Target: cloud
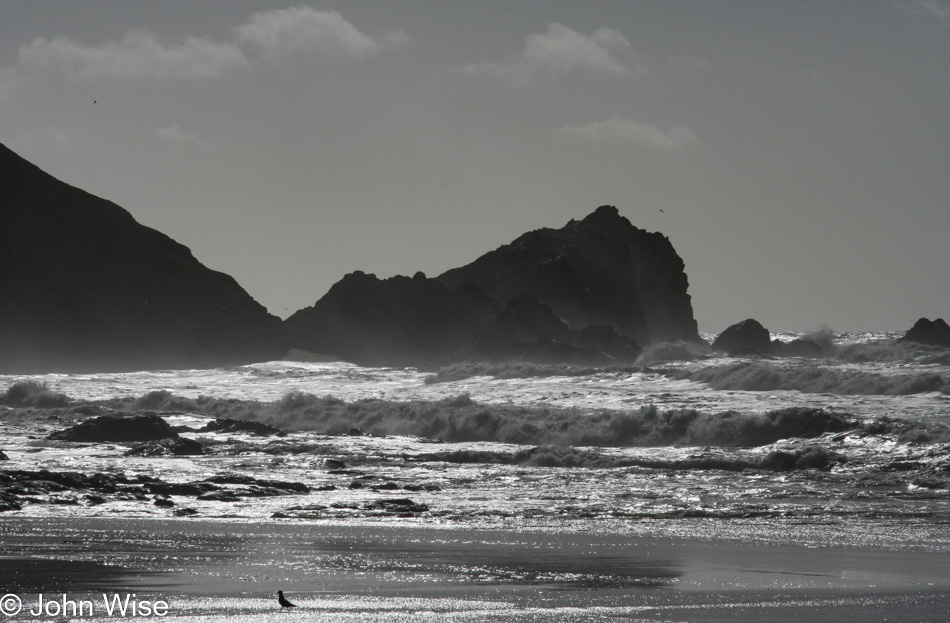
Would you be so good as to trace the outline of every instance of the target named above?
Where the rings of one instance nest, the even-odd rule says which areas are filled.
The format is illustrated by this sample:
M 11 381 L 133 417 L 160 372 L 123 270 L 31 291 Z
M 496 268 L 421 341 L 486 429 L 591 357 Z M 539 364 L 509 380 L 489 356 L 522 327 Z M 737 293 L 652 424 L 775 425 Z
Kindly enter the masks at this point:
M 487 63 L 467 64 L 457 68 L 461 73 L 494 75 L 518 83 L 526 81 L 536 75 L 554 75 L 580 71 L 614 75 L 625 75 L 642 70 L 630 61 L 625 61 L 619 57 L 620 53 L 630 50 L 632 45 L 620 32 L 609 28 L 600 28 L 588 37 L 558 23 L 550 23 L 545 33 L 533 33 L 528 36 L 523 50 L 517 58 L 506 63 Z
M 378 41 L 364 34 L 335 11 L 321 11 L 302 6 L 252 14 L 248 22 L 236 29 L 236 37 L 239 44 L 254 48 L 269 59 L 286 60 L 315 53 L 343 54 L 354 56 L 367 56 L 375 54 L 388 45 L 399 45 L 408 41 L 408 36 L 403 33 L 395 33 Z
M 637 144 L 669 152 L 702 145 L 702 141 L 690 129 L 680 126 L 674 126 L 667 133 L 653 125 L 634 121 L 620 116 L 616 116 L 610 119 L 579 125 L 566 125 L 557 131 L 562 138 L 573 142 L 593 144 Z
M 153 78 L 167 80 L 217 77 L 247 66 L 247 60 L 241 50 L 232 44 L 215 42 L 204 38 L 188 37 L 180 44 L 164 44 L 152 34 L 144 31 L 130 31 L 118 41 L 96 46 L 81 44 L 62 37 L 52 39 L 38 38 L 28 45 L 21 46 L 18 53 L 19 69 L 30 74 L 57 75 L 71 81 L 86 82 L 113 79 Z
M 934 17 L 940 19 L 950 19 L 950 3 L 942 2 L 935 0 L 917 0 L 916 2 L 900 5 L 915 15 L 927 17 Z
M 172 123 L 166 127 L 156 128 L 155 133 L 160 139 L 174 143 L 189 145 L 196 145 L 205 148 L 214 148 L 215 145 L 195 135 L 181 131 L 179 127 L 176 123 Z
M 155 34 L 141 30 L 130 31 L 116 41 L 95 45 L 83 44 L 65 37 L 39 38 L 19 48 L 17 65 L 0 69 L 0 98 L 7 97 L 16 85 L 17 77 L 57 77 L 73 82 L 92 82 L 113 79 L 147 79 L 170 80 L 216 78 L 250 68 L 257 57 L 272 61 L 286 61 L 314 54 L 369 56 L 382 50 L 407 44 L 411 39 L 403 32 L 390 33 L 375 40 L 362 33 L 335 11 L 317 11 L 308 6 L 253 13 L 246 23 L 236 28 L 230 41 L 217 41 L 207 38 L 190 36 L 177 43 L 162 42 Z

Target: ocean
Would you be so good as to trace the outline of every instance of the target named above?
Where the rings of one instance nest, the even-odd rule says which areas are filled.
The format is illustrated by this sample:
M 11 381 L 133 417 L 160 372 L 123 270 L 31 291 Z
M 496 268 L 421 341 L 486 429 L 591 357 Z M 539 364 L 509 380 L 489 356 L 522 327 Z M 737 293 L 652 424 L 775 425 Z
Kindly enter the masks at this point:
M 0 544 L 10 559 L 113 566 L 116 574 L 60 573 L 58 590 L 82 591 L 101 587 L 176 595 L 182 620 L 203 620 L 230 608 L 227 620 L 269 620 L 270 593 L 282 586 L 329 620 L 382 620 L 427 611 L 433 620 L 718 620 L 785 620 L 796 613 L 830 612 L 828 619 L 888 606 L 899 620 L 944 620 L 950 596 L 950 350 L 901 342 L 888 333 L 824 333 L 828 358 L 725 357 L 688 343 L 649 347 L 635 366 L 599 369 L 523 364 L 462 364 L 434 371 L 281 361 L 208 370 L 0 376 L 0 449 L 10 458 L 0 463 L 0 481 L 21 508 L 0 513 Z M 195 456 L 126 456 L 132 444 L 55 442 L 45 437 L 76 423 L 109 413 L 157 415 L 205 448 Z M 43 472 L 110 476 L 113 488 L 17 484 Z M 0 574 L 8 592 L 52 592 L 50 574 L 22 567 Z M 282 430 L 284 435 L 200 429 L 217 417 L 261 422 Z M 206 482 L 204 495 L 178 486 Z

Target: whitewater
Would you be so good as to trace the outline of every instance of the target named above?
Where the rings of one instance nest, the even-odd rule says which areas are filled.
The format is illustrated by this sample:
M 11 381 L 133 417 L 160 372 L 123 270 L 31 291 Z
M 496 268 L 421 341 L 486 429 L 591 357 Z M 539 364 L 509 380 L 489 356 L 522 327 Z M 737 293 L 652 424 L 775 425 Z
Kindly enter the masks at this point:
M 895 333 L 826 334 L 828 358 L 725 357 L 693 344 L 667 344 L 648 348 L 634 366 L 584 370 L 564 366 L 460 364 L 439 370 L 368 368 L 342 362 L 309 363 L 278 361 L 217 369 L 97 374 L 55 374 L 0 377 L 0 448 L 10 459 L 0 462 L 0 472 L 102 474 L 149 489 L 150 496 L 119 493 L 92 498 L 81 491 L 53 487 L 20 495 L 21 509 L 0 513 L 0 520 L 16 517 L 41 522 L 46 531 L 109 518 L 233 525 L 235 532 L 268 525 L 267 534 L 324 525 L 410 531 L 416 545 L 377 545 L 379 550 L 402 561 L 392 573 L 450 573 L 472 582 L 631 589 L 687 583 L 687 576 L 609 563 L 611 549 L 597 539 L 685 539 L 692 543 L 731 542 L 734 546 L 869 551 L 887 564 L 893 586 L 944 586 L 950 564 L 950 350 L 897 341 Z M 46 439 L 49 434 L 104 414 L 156 414 L 205 447 L 197 456 L 128 456 L 132 443 L 73 443 Z M 476 550 L 447 538 L 431 548 L 432 530 L 507 533 L 524 548 L 523 535 L 543 535 L 542 542 L 579 537 L 598 558 L 545 556 L 534 543 L 531 564 L 513 563 L 502 547 L 482 544 Z M 268 424 L 284 434 L 202 430 L 207 423 L 224 418 Z M 227 488 L 226 495 L 183 494 L 184 485 L 210 482 Z M 322 570 L 348 568 L 336 558 L 345 547 L 330 546 Z M 905 555 L 929 557 L 927 570 L 900 568 Z M 376 564 L 362 559 L 354 564 L 367 572 Z M 300 483 L 303 489 L 275 491 L 288 483 Z

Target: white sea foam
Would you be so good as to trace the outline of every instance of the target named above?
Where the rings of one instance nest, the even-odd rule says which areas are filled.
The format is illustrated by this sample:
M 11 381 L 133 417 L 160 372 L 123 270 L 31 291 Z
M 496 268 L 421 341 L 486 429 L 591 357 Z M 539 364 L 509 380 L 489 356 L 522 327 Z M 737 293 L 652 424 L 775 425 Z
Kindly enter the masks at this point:
M 623 529 L 633 520 L 669 534 L 707 531 L 770 539 L 792 538 L 817 545 L 887 543 L 887 547 L 950 550 L 950 397 L 945 390 L 950 371 L 939 350 L 893 342 L 892 336 L 866 335 L 852 345 L 836 340 L 836 354 L 823 360 L 718 357 L 679 346 L 654 348 L 650 356 L 657 366 L 601 370 L 519 366 L 456 369 L 436 383 L 425 381 L 432 374 L 410 369 L 364 368 L 344 363 L 273 362 L 224 369 L 0 378 L 0 396 L 13 386 L 12 399 L 0 408 L 0 447 L 11 459 L 0 464 L 5 473 L 75 472 L 115 475 L 117 468 L 128 477 L 186 484 L 228 474 L 265 480 L 275 478 L 307 484 L 312 493 L 247 497 L 231 502 L 174 495 L 175 508 L 192 507 L 203 517 L 268 518 L 276 514 L 289 520 L 382 519 L 404 510 L 411 521 L 546 526 L 556 530 Z M 128 444 L 80 445 L 43 439 L 48 434 L 98 414 L 156 412 L 205 446 L 206 455 L 195 457 L 125 457 Z M 45 490 L 39 484 L 19 513 L 31 516 L 166 516 L 170 511 L 129 495 L 86 507 L 82 492 Z M 289 431 L 285 437 L 261 437 L 239 432 L 195 432 L 214 416 L 259 420 Z M 410 499 L 415 506 L 378 504 L 384 498 Z

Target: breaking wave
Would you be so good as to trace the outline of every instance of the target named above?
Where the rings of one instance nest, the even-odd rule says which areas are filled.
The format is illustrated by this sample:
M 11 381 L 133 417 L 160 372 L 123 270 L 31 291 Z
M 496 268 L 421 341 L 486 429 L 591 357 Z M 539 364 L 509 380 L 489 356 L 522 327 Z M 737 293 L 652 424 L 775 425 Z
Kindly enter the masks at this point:
M 907 395 L 931 392 L 950 394 L 950 384 L 940 374 L 928 373 L 893 375 L 883 375 L 855 370 L 838 369 L 815 366 L 804 366 L 800 367 L 775 365 L 758 361 L 753 362 L 744 361 L 690 370 L 677 370 L 664 372 L 673 378 L 707 383 L 712 388 L 718 390 L 759 391 L 795 390 L 807 393 L 831 393 L 841 395 Z
M 342 434 L 354 428 L 373 435 L 404 435 L 458 442 L 489 441 L 526 445 L 625 447 L 690 446 L 759 446 L 790 438 L 814 438 L 825 434 L 855 430 L 860 423 L 851 416 L 815 408 L 792 407 L 759 414 L 731 411 L 712 414 L 689 409 L 661 410 L 651 405 L 636 410 L 587 412 L 574 408 L 491 405 L 475 402 L 465 394 L 437 401 L 415 401 L 403 402 L 369 399 L 346 402 L 337 398 L 290 392 L 278 401 L 272 403 L 203 397 L 195 399 L 183 398 L 161 390 L 139 398 L 108 401 L 109 408 L 126 411 L 149 410 L 195 413 L 216 417 L 260 421 L 285 430 L 302 430 Z
M 764 446 L 786 439 L 815 439 L 834 434 L 887 435 L 902 443 L 929 444 L 950 441 L 950 425 L 917 422 L 896 418 L 861 419 L 851 414 L 810 407 L 789 407 L 761 413 L 735 411 L 707 412 L 687 408 L 661 409 L 651 405 L 629 410 L 585 410 L 573 407 L 535 406 L 479 403 L 466 393 L 439 400 L 398 401 L 378 399 L 343 400 L 339 398 L 292 391 L 272 402 L 202 396 L 196 398 L 182 397 L 166 390 L 153 391 L 139 397 L 127 397 L 98 401 L 74 401 L 39 386 L 13 387 L 2 398 L 8 408 L 2 419 L 83 418 L 112 413 L 156 413 L 160 415 L 194 414 L 200 416 L 262 422 L 286 431 L 309 431 L 339 436 L 355 430 L 377 436 L 407 436 L 451 442 L 497 442 L 531 446 L 572 447 L 714 447 L 731 448 Z M 325 449 L 317 446 L 298 450 L 320 454 Z M 46 407 L 27 406 L 45 402 Z
M 414 460 L 422 462 L 475 463 L 519 465 L 535 467 L 608 468 L 636 467 L 649 469 L 741 471 L 745 470 L 790 471 L 805 469 L 830 470 L 835 464 L 845 461 L 842 457 L 819 445 L 809 445 L 803 448 L 794 450 L 774 450 L 763 456 L 746 457 L 720 453 L 706 453 L 679 459 L 611 456 L 587 449 L 556 447 L 535 447 L 513 452 L 505 452 L 478 450 L 458 450 L 417 455 Z
M 843 361 L 857 363 L 874 363 L 911 362 L 923 365 L 931 365 L 950 366 L 950 349 L 937 346 L 924 345 L 913 342 L 903 342 L 895 340 L 888 341 L 863 343 L 853 343 L 838 345 L 834 348 L 834 358 Z
M 520 379 L 538 377 L 567 376 L 571 377 L 610 373 L 627 373 L 640 371 L 639 368 L 618 366 L 594 368 L 584 367 L 578 367 L 566 364 L 539 364 L 527 362 L 484 363 L 472 362 L 454 364 L 440 368 L 436 374 L 429 375 L 424 379 L 427 385 L 438 383 L 455 381 L 482 376 L 488 376 L 498 379 Z

